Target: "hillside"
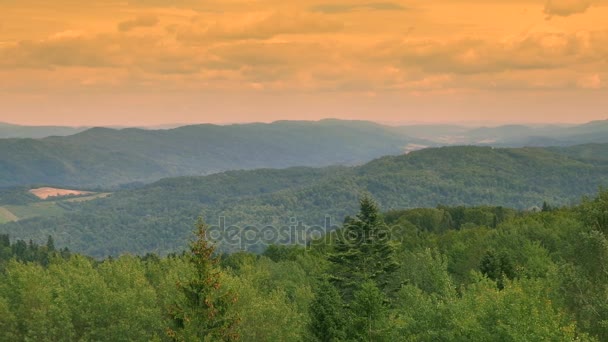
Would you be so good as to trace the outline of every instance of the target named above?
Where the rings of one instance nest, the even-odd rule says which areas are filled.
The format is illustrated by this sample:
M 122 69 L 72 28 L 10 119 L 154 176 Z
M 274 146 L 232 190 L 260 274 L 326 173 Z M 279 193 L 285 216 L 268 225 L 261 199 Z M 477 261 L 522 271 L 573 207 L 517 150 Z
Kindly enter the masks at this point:
M 0 139 L 0 187 L 36 184 L 49 184 L 60 186 L 108 187 L 134 182 L 150 182 L 165 177 L 188 175 L 203 175 L 232 169 L 281 168 L 296 166 L 325 166 L 337 164 L 359 164 L 386 154 L 400 154 L 411 140 L 399 133 L 389 131 L 384 127 L 373 123 L 330 120 L 325 120 L 318 122 L 277 122 L 270 124 L 250 124 L 223 126 L 209 125 L 188 126 L 167 130 L 122 129 L 96 128 L 68 137 L 51 137 L 43 139 Z
M 608 120 L 599 120 L 580 125 L 505 125 L 493 127 L 471 127 L 451 125 L 424 125 L 402 126 L 394 129 L 411 137 L 431 141 L 436 145 L 483 145 L 499 147 L 513 147 L 536 146 L 542 147 L 553 146 L 569 146 L 582 144 L 603 143 L 608 143 Z
M 579 144 L 608 143 L 608 121 L 597 121 L 577 126 L 538 126 L 510 125 L 494 127 L 466 127 L 450 125 L 419 125 L 395 127 L 362 121 L 329 120 L 315 121 L 280 121 L 269 124 L 199 125 L 157 130 L 133 128 L 120 129 L 94 128 L 69 136 L 58 136 L 39 139 L 0 139 L 0 187 L 41 184 L 50 184 L 55 186 L 99 188 L 116 187 L 132 183 L 149 183 L 167 177 L 203 175 L 230 170 L 265 168 L 284 168 L 298 166 L 321 167 L 331 165 L 357 165 L 385 155 L 397 155 L 426 147 L 458 145 L 476 145 L 502 147 L 547 146 L 570 146 Z
M 283 170 L 262 169 L 250 171 L 231 171 L 203 177 L 186 177 L 165 179 L 139 189 L 119 191 L 109 197 L 81 203 L 61 203 L 66 214 L 55 217 L 41 217 L 0 225 L 0 231 L 15 237 L 42 241 L 49 235 L 53 235 L 59 245 L 67 245 L 72 249 L 96 256 L 115 255 L 126 252 L 143 253 L 154 251 L 162 253 L 178 250 L 184 245 L 196 217 L 202 213 L 211 224 L 217 223 L 220 216 L 225 218 L 226 224 L 241 227 L 248 225 L 261 227 L 264 223 L 284 227 L 294 217 L 308 225 L 323 225 L 326 215 L 331 217 L 333 223 L 340 223 L 344 217 L 355 210 L 357 199 L 362 193 L 371 193 L 385 209 L 424 207 L 435 207 L 440 204 L 454 206 L 492 205 L 524 209 L 542 205 L 544 201 L 555 206 L 577 203 L 581 196 L 595 194 L 600 186 L 608 184 L 608 160 L 588 159 L 577 154 L 579 147 L 558 150 L 537 148 L 503 149 L 484 147 L 446 147 L 418 151 L 402 156 L 384 157 L 358 167 L 294 168 Z M 225 251 L 239 249 L 238 245 L 223 246 Z M 608 145 L 596 146 L 606 151 Z

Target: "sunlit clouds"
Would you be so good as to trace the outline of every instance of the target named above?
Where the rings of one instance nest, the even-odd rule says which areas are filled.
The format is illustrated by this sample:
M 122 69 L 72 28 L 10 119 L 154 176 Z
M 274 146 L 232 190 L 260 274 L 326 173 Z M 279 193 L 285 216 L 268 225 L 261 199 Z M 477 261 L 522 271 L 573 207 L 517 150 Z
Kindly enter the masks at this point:
M 408 122 L 471 121 L 582 121 L 608 117 L 608 3 L 603 0 L 431 1 L 248 1 L 140 0 L 127 2 L 8 0 L 0 3 L 0 121 L 31 123 L 96 124 L 156 124 L 166 122 L 210 122 L 269 121 L 277 119 L 315 119 L 330 117 Z

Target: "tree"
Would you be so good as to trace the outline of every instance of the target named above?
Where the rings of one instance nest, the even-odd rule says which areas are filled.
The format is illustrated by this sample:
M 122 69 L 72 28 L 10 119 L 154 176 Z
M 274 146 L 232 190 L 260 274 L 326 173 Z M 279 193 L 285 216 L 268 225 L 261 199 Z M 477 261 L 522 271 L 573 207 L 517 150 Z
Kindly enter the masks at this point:
M 354 290 L 367 280 L 373 280 L 382 290 L 387 287 L 389 275 L 398 269 L 398 264 L 395 260 L 394 247 L 390 240 L 389 230 L 382 219 L 376 203 L 370 197 L 364 197 L 360 202 L 360 211 L 355 218 L 348 218 L 340 232 L 338 230 L 333 252 L 329 256 L 329 260 L 333 265 L 331 280 L 342 293 L 346 300 L 351 299 Z
M 588 226 L 604 233 L 604 234 L 608 234 L 608 190 L 601 189 L 597 197 L 592 199 L 584 198 L 582 204 L 579 209 L 581 216 L 581 220 Z
M 10 247 L 10 239 L 8 234 L 0 234 L 0 247 Z
M 55 246 L 53 237 L 49 235 L 47 241 L 46 245 L 48 253 L 49 252 L 54 252 L 55 250 Z
M 324 280 L 319 285 L 316 292 L 316 299 L 311 303 L 310 310 L 310 318 L 309 331 L 314 339 L 321 342 L 334 342 L 346 340 L 346 318 L 344 310 L 344 304 L 337 289 L 328 281 Z
M 167 335 L 175 341 L 234 341 L 239 339 L 236 329 L 239 320 L 230 313 L 229 308 L 237 301 L 237 297 L 232 292 L 223 290 L 220 281 L 220 273 L 217 267 L 219 259 L 213 255 L 215 247 L 206 240 L 207 225 L 200 218 L 196 226 L 196 238 L 190 245 L 190 252 L 186 255 L 195 272 L 190 279 L 184 282 L 178 282 L 177 286 L 179 291 L 183 296 L 183 301 L 175 305 L 168 311 L 173 325 L 167 329 Z
M 505 278 L 512 279 L 516 276 L 515 268 L 508 254 L 502 253 L 497 254 L 492 251 L 487 251 L 480 263 L 480 271 L 490 279 L 496 281 L 499 289 L 504 289 L 504 282 Z
M 352 333 L 355 339 L 361 341 L 380 341 L 385 340 L 385 336 L 388 326 L 388 309 L 386 306 L 386 297 L 377 286 L 375 282 L 369 280 L 362 284 L 361 288 L 355 292 L 352 307 L 352 312 L 355 318 L 352 327 Z

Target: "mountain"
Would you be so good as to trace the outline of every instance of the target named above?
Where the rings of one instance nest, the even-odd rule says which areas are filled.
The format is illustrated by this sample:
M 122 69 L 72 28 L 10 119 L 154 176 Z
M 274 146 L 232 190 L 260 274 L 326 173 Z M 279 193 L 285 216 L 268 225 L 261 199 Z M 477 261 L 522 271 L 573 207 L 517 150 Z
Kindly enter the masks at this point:
M 83 127 L 53 126 L 27 126 L 4 123 L 0 122 L 0 139 L 11 138 L 43 138 L 51 136 L 63 136 L 72 135 L 88 129 Z
M 237 232 L 246 227 L 286 227 L 300 220 L 307 225 L 323 225 L 327 216 L 335 223 L 340 223 L 346 215 L 356 211 L 357 199 L 364 193 L 371 193 L 386 210 L 418 207 L 491 205 L 525 209 L 542 205 L 544 201 L 554 206 L 576 203 L 582 196 L 596 193 L 599 187 L 608 185 L 608 158 L 589 158 L 588 147 L 557 148 L 497 148 L 472 146 L 433 148 L 412 152 L 407 155 L 382 157 L 360 166 L 316 168 L 265 169 L 246 171 L 232 171 L 199 177 L 184 177 L 164 179 L 138 189 L 117 191 L 109 197 L 85 202 L 58 202 L 64 214 L 34 218 L 0 225 L 0 233 L 8 233 L 17 238 L 43 240 L 49 235 L 54 236 L 58 244 L 96 256 L 117 255 L 125 252 L 142 253 L 153 251 L 163 253 L 178 250 L 184 246 L 197 216 L 202 214 L 210 224 L 219 224 L 219 218 L 223 217 L 227 226 L 234 225 Z M 233 251 L 241 248 L 256 249 L 255 242 L 247 240 L 242 244 L 222 244 L 223 251 Z M 593 145 L 594 153 L 608 154 L 608 145 Z
M 354 165 L 363 163 L 383 155 L 403 153 L 406 144 L 420 140 L 410 139 L 403 134 L 388 130 L 383 126 L 368 122 L 325 120 L 316 122 L 281 121 L 269 124 L 246 124 L 222 126 L 212 125 L 187 126 L 166 130 L 161 130 L 93 128 L 77 134 L 65 137 L 50 137 L 42 139 L 0 139 L 0 187 L 35 184 L 50 184 L 59 186 L 106 187 L 135 182 L 150 182 L 165 177 L 188 175 L 203 175 L 232 169 L 281 168 L 296 166 L 326 166 L 336 164 Z
M 542 146 L 568 146 L 593 143 L 608 143 L 608 120 L 596 121 L 581 125 L 536 125 L 532 126 L 526 125 L 506 125 L 495 127 L 479 127 L 457 132 L 443 136 L 444 140 L 451 141 L 461 144 L 485 145 L 507 147 Z M 435 139 L 429 139 L 435 142 L 439 142 Z
M 536 146 L 540 147 L 555 146 L 568 146 L 595 143 L 608 143 L 608 120 L 591 122 L 581 125 L 505 125 L 493 127 L 470 127 L 451 125 L 418 125 L 397 127 L 393 129 L 409 136 L 430 141 L 435 145 L 482 145 L 500 147 L 513 147 Z
M 329 119 L 316 122 L 302 121 L 279 121 L 268 124 L 259 123 L 226 125 L 196 125 L 157 130 L 134 128 L 94 128 L 68 136 L 55 136 L 38 139 L 0 139 L 0 187 L 39 184 L 96 188 L 116 187 L 131 183 L 148 183 L 167 177 L 203 175 L 235 169 L 284 168 L 298 166 L 319 167 L 333 165 L 358 165 L 384 155 L 398 155 L 428 147 L 459 145 L 476 145 L 502 147 L 547 146 L 568 146 L 593 143 L 608 143 L 608 121 L 599 121 L 577 126 L 559 126 L 555 125 L 537 126 L 513 125 L 474 128 L 450 125 L 421 125 L 396 127 L 361 121 L 346 121 Z

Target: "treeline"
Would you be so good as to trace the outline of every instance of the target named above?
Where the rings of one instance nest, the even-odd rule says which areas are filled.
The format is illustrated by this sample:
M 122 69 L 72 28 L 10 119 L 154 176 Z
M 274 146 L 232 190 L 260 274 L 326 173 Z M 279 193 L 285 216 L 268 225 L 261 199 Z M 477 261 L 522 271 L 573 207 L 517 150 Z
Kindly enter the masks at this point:
M 186 253 L 161 258 L 152 254 L 139 257 L 129 255 L 98 261 L 79 255 L 51 256 L 50 262 L 9 260 L 0 274 L 0 340 L 74 341 L 81 340 L 116 341 L 171 341 L 185 336 L 190 340 L 294 341 L 500 341 L 561 340 L 604 341 L 608 339 L 608 247 L 608 191 L 603 191 L 597 197 L 585 199 L 581 205 L 522 215 L 515 211 L 498 207 L 419 209 L 381 213 L 374 201 L 363 199 L 358 214 L 345 219 L 342 228 L 305 246 L 271 246 L 261 256 L 245 252 L 224 255 L 216 262 L 200 232 Z M 451 223 L 444 220 L 446 211 L 452 218 Z M 50 246 L 38 246 L 42 250 L 50 250 Z
M 586 159 L 588 155 L 575 147 L 568 157 L 563 154 L 569 149 L 552 150 L 539 148 L 495 149 L 488 147 L 451 147 L 424 150 L 397 157 L 385 157 L 358 167 L 298 168 L 271 170 L 234 171 L 202 177 L 186 177 L 166 179 L 139 189 L 118 191 L 109 197 L 84 203 L 62 203 L 65 215 L 29 219 L 0 225 L 0 233 L 7 233 L 16 238 L 43 242 L 49 234 L 55 237 L 57 244 L 95 257 L 116 256 L 126 252 L 141 254 L 153 252 L 163 255 L 182 250 L 195 219 L 202 214 L 208 223 L 217 225 L 219 217 L 225 217 L 227 225 L 246 226 L 283 225 L 293 218 L 310 225 L 322 225 L 327 215 L 339 224 L 348 215 L 357 210 L 357 199 L 361 193 L 371 193 L 385 210 L 425 207 L 436 208 L 441 204 L 448 207 L 494 205 L 522 210 L 541 209 L 544 201 L 553 207 L 579 203 L 581 196 L 595 193 L 600 185 L 608 185 L 608 162 L 604 159 Z M 455 225 L 459 226 L 458 212 L 454 210 L 451 214 Z M 257 246 L 246 246 L 253 251 L 258 251 Z M 602 145 L 604 150 L 608 150 L 608 145 Z

